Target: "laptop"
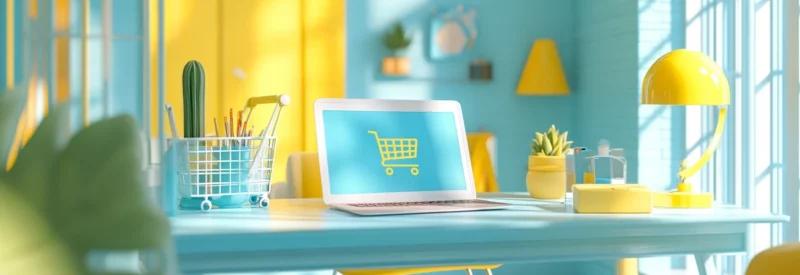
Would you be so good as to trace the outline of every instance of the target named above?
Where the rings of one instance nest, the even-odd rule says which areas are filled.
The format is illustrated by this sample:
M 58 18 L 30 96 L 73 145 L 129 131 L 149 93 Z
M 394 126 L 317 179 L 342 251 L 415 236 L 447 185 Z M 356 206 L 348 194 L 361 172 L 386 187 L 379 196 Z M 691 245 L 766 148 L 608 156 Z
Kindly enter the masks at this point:
M 460 104 L 455 101 L 432 101 L 365 99 L 321 99 L 316 101 L 314 106 L 321 178 L 324 201 L 329 207 L 359 215 L 383 215 L 450 212 L 505 209 L 511 205 L 478 199 L 476 194 L 465 129 Z

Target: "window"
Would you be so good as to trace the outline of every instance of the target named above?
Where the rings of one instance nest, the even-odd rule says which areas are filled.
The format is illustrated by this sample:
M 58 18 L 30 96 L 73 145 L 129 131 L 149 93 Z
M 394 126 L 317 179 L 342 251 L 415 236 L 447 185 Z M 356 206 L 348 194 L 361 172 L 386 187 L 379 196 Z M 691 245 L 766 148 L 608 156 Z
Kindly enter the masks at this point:
M 732 0 L 703 0 L 699 1 L 686 1 L 686 48 L 704 52 L 718 62 L 725 72 L 731 87 L 731 100 L 723 140 L 717 153 L 703 170 L 690 180 L 701 185 L 703 191 L 712 192 L 716 200 L 729 204 L 776 213 L 784 213 L 784 176 L 785 150 L 784 129 L 786 88 L 784 83 L 785 71 L 785 0 L 736 1 Z M 688 107 L 686 113 L 686 152 L 690 160 L 697 160 L 705 149 L 716 126 L 717 110 L 709 107 Z M 747 261 L 760 251 L 783 242 L 784 227 L 780 225 L 756 225 L 751 230 L 749 253 L 742 256 L 717 256 L 717 265 L 724 273 L 743 274 Z
M 14 11 L 9 14 L 15 21 L 14 74 L 19 82 L 28 74 L 33 76 L 32 85 L 34 90 L 44 94 L 30 97 L 31 101 L 46 105 L 70 101 L 72 114 L 69 128 L 77 130 L 86 123 L 105 117 L 121 114 L 129 114 L 143 121 L 144 95 L 149 93 L 149 87 L 144 87 L 145 77 L 149 76 L 149 67 L 145 67 L 145 38 L 144 7 L 150 1 L 140 0 L 113 1 L 107 0 L 67 0 L 35 1 L 13 0 Z M 40 118 L 46 108 L 37 108 L 36 118 Z

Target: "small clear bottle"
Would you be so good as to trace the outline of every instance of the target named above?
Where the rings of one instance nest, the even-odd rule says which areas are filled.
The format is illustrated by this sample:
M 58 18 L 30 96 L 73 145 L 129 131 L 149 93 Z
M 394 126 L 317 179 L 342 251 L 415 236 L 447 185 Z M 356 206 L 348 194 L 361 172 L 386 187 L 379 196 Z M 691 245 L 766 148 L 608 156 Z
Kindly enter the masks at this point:
M 611 171 L 610 184 L 627 184 L 626 180 L 627 176 L 626 174 L 627 166 L 627 162 L 624 156 L 624 150 L 620 148 L 616 148 L 611 150 L 610 154 L 611 160 Z
M 591 183 L 620 184 L 625 184 L 627 179 L 627 162 L 624 156 L 624 150 L 620 148 L 611 149 L 609 141 L 602 138 L 598 145 L 598 154 L 588 157 L 589 166 L 584 174 L 584 183 Z
M 611 183 L 611 170 L 612 168 L 610 156 L 610 145 L 609 141 L 605 139 L 601 139 L 598 143 L 597 154 L 592 161 L 593 168 L 592 170 L 595 174 L 595 183 Z

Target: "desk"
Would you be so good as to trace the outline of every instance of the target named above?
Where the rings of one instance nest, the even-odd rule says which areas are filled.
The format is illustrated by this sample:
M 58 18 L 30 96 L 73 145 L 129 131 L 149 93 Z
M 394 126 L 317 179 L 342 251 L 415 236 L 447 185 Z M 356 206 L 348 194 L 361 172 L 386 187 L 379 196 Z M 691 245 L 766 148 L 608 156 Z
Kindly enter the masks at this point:
M 238 272 L 352 268 L 549 261 L 578 261 L 676 254 L 696 254 L 700 267 L 708 267 L 700 273 L 713 273 L 713 264 L 706 256 L 715 253 L 742 252 L 746 250 L 748 225 L 758 223 L 772 223 L 787 222 L 789 217 L 732 208 L 698 209 L 691 210 L 657 209 L 651 214 L 629 215 L 592 215 L 568 213 L 561 203 L 532 201 L 526 193 L 483 194 L 482 197 L 516 204 L 509 210 L 397 216 L 359 217 L 326 208 L 321 200 L 273 200 L 268 209 L 214 209 L 210 212 L 183 211 L 171 220 L 180 268 L 185 273 Z

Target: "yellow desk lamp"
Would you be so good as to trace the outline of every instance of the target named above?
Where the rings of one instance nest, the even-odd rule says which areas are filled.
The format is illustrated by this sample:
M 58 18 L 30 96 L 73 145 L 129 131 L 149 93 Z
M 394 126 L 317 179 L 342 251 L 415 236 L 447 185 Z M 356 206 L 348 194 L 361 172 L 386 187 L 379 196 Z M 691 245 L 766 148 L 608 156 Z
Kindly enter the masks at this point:
M 709 57 L 699 52 L 681 49 L 668 53 L 657 60 L 649 69 L 644 78 L 642 88 L 642 104 L 673 105 L 715 105 L 720 106 L 717 126 L 710 144 L 697 163 L 687 168 L 685 159 L 681 164 L 681 170 L 678 174 L 679 180 L 677 191 L 654 193 L 653 201 L 654 207 L 692 208 L 706 208 L 711 207 L 713 199 L 712 194 L 692 192 L 691 184 L 684 181 L 693 175 L 703 167 L 715 152 L 721 140 L 728 104 L 730 104 L 730 94 L 728 80 L 717 63 Z

